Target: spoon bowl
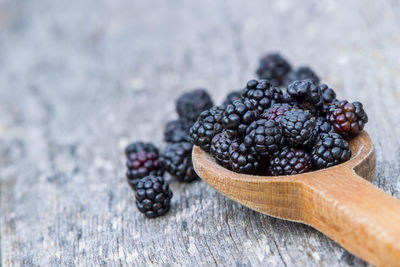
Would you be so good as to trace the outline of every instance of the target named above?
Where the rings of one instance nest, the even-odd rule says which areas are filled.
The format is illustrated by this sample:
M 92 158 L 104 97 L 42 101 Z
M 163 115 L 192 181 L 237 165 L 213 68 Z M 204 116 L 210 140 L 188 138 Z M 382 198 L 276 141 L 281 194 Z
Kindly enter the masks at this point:
M 376 162 L 375 150 L 370 136 L 364 131 L 350 141 L 352 156 L 349 161 L 329 168 L 297 175 L 283 176 L 258 176 L 241 174 L 229 170 L 217 164 L 212 156 L 195 146 L 193 150 L 192 158 L 195 171 L 203 180 L 225 196 L 252 209 L 268 215 L 282 219 L 303 223 L 312 226 L 330 237 L 354 254 L 376 265 L 395 266 L 400 266 L 400 201 L 392 197 L 371 184 L 375 176 Z

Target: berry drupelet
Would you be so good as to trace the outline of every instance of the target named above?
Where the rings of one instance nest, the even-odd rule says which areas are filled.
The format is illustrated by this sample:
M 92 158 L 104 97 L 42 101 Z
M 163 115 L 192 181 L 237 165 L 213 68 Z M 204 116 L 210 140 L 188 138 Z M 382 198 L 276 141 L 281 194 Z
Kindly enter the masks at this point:
M 342 100 L 331 104 L 327 113 L 327 119 L 334 127 L 335 131 L 343 136 L 347 140 L 356 136 L 363 130 L 364 126 L 368 121 L 368 117 L 363 108 L 363 105 L 358 101 L 351 103 L 346 100 Z
M 163 165 L 164 169 L 173 176 L 177 178 L 178 181 L 183 182 L 191 182 L 197 179 L 198 177 L 193 168 L 191 156 L 192 149 L 193 145 L 188 142 L 182 142 L 178 143 L 168 143 L 162 155 Z
M 136 186 L 138 181 L 142 178 L 151 174 L 156 175 L 163 175 L 162 165 L 159 158 L 158 150 L 155 146 L 150 143 L 137 142 L 131 144 L 126 148 L 125 152 L 127 159 L 126 165 L 127 169 L 126 175 L 128 182 L 132 189 L 136 190 Z
M 284 135 L 289 144 L 296 146 L 301 146 L 309 139 L 312 134 L 315 127 L 315 120 L 309 112 L 305 110 L 297 109 L 292 109 L 294 110 L 287 111 L 281 119 L 280 122 Z
M 229 148 L 232 143 L 237 140 L 236 136 L 231 131 L 225 130 L 213 137 L 210 151 L 218 163 L 226 168 L 230 168 L 229 159 Z
M 136 205 L 140 212 L 144 213 L 146 217 L 151 218 L 155 218 L 164 215 L 170 209 L 170 205 L 171 199 L 173 195 L 172 191 L 169 189 L 169 185 L 164 181 L 163 177 L 159 176 L 150 175 L 143 178 L 139 181 L 137 185 L 136 198 Z
M 223 130 L 222 122 L 223 118 L 223 115 L 225 111 L 225 106 L 215 106 L 210 109 L 203 111 L 199 116 L 197 120 L 191 128 L 190 131 L 191 142 L 195 145 L 199 146 L 205 151 L 209 152 L 211 144 L 211 140 L 215 135 Z
M 248 99 L 244 99 L 240 100 L 235 100 L 233 103 L 226 106 L 223 116 L 223 124 L 226 129 L 238 130 L 239 134 L 244 134 L 248 125 L 259 118 L 260 115 L 255 106 L 254 102 Z
M 264 110 L 268 108 L 273 104 L 282 102 L 283 94 L 281 90 L 277 87 L 273 87 L 268 80 L 259 80 L 261 81 L 254 80 L 250 80 L 242 91 L 242 97 L 246 99 L 253 100 L 259 113 L 263 113 Z
M 209 109 L 213 106 L 213 102 L 211 98 L 207 92 L 203 89 L 198 89 L 185 93 L 179 97 L 177 101 L 176 108 L 177 112 L 181 118 L 188 122 L 195 122 L 200 113 L 205 110 Z
M 316 83 L 318 84 L 320 79 L 319 78 L 312 69 L 306 66 L 302 66 L 297 69 L 298 70 L 293 70 L 286 75 L 285 79 L 285 83 L 287 86 L 294 82 L 294 81 L 299 80 L 311 79 L 312 80 Z
M 278 125 L 274 120 L 270 120 L 260 119 L 250 124 L 246 131 L 246 135 L 244 138 L 244 143 L 247 148 L 254 154 L 262 156 L 271 156 L 275 152 L 282 146 L 285 144 L 285 140 L 282 134 L 282 130 L 278 126 Z
M 277 54 L 268 54 L 260 59 L 258 68 L 256 72 L 260 79 L 267 79 L 271 82 L 273 86 L 279 86 L 283 84 L 283 81 L 286 75 L 291 69 L 290 65 L 281 55 Z
M 291 102 L 295 101 L 298 104 L 304 109 L 308 110 L 314 114 L 318 114 L 323 105 L 323 99 L 320 88 L 314 81 L 310 79 L 304 80 L 297 80 L 290 84 L 285 95 L 285 101 Z
M 318 135 L 317 140 L 313 148 L 311 153 L 313 165 L 315 169 L 321 169 L 330 167 L 341 163 L 346 161 L 350 159 L 351 155 L 351 151 L 349 145 L 347 141 L 343 139 L 341 135 L 337 133 L 322 133 Z
M 186 122 L 185 121 L 181 119 L 176 119 L 178 120 L 173 120 L 168 122 L 166 125 L 164 132 L 164 141 L 167 142 L 173 142 L 173 143 L 186 141 L 184 142 L 190 142 L 189 129 L 190 131 L 191 124 Z
M 271 120 L 273 120 L 278 123 L 279 128 L 280 126 L 280 121 L 285 112 L 290 110 L 293 109 L 293 106 L 289 104 L 285 103 L 276 103 L 278 104 L 273 104 L 271 107 L 264 111 L 264 112 L 261 116 L 262 119 Z
M 319 86 L 320 88 L 324 103 L 331 103 L 335 102 L 336 98 L 336 94 L 334 90 L 331 88 L 330 88 L 325 84 L 320 84 Z
M 223 102 L 223 106 L 224 104 L 225 106 L 229 104 L 231 104 L 236 100 L 241 100 L 242 96 L 242 92 L 240 91 L 233 91 L 228 94 Z
M 312 170 L 312 163 L 311 158 L 309 154 L 303 150 L 298 148 L 285 147 L 275 152 L 270 161 L 269 174 L 273 176 L 299 174 L 307 172 Z
M 327 122 L 325 118 L 321 117 L 317 117 L 315 120 L 315 126 L 310 137 L 304 142 L 303 147 L 308 150 L 310 150 L 314 145 L 317 138 L 320 133 L 334 133 L 335 131 L 333 126 L 328 122 Z
M 232 169 L 236 172 L 248 174 L 257 174 L 260 170 L 260 157 L 251 153 L 249 149 L 244 144 L 239 142 L 241 141 L 237 140 L 232 142 L 229 148 L 229 162 Z

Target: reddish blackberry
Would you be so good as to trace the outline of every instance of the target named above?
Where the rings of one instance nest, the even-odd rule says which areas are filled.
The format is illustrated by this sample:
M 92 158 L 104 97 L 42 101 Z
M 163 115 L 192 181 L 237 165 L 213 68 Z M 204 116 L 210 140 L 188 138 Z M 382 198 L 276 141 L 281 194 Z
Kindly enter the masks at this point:
M 189 122 L 195 122 L 200 113 L 205 110 L 210 109 L 213 105 L 212 99 L 207 92 L 203 89 L 197 89 L 192 91 L 185 93 L 178 98 L 176 108 L 177 112 L 181 118 Z
M 225 109 L 225 106 L 215 106 L 210 109 L 203 111 L 199 116 L 197 120 L 194 124 L 190 130 L 190 134 L 191 140 L 193 144 L 201 147 L 205 151 L 209 152 L 211 144 L 211 140 L 215 135 L 223 130 L 222 122 Z
M 286 75 L 285 79 L 285 83 L 287 86 L 294 82 L 294 81 L 299 80 L 311 79 L 312 80 L 317 84 L 318 84 L 320 79 L 319 78 L 312 69 L 306 66 L 302 66 L 297 69 L 298 70 L 293 70 Z
M 168 183 L 164 181 L 163 177 L 159 176 L 150 175 L 143 178 L 139 181 L 137 185 L 136 198 L 136 205 L 140 212 L 144 213 L 146 217 L 151 218 L 155 218 L 164 215 L 170 208 L 170 204 L 173 194 L 169 187 Z
M 178 143 L 171 143 L 167 144 L 162 156 L 163 164 L 165 170 L 173 176 L 177 178 L 178 181 L 183 182 L 191 182 L 197 179 L 198 177 L 193 168 L 191 156 L 192 149 L 193 145 L 188 142 L 182 142 Z
M 156 175 L 163 175 L 163 171 L 161 163 L 159 159 L 158 151 L 156 147 L 149 143 L 136 142 L 138 143 L 133 143 L 128 146 L 125 151 L 127 159 L 126 165 L 127 169 L 126 175 L 128 182 L 132 189 L 136 190 L 136 185 L 139 180 L 140 179 L 151 174 Z
M 283 95 L 281 90 L 277 87 L 273 87 L 268 80 L 259 80 L 261 81 L 254 80 L 250 80 L 242 91 L 242 97 L 254 101 L 256 107 L 260 114 L 266 109 L 270 107 L 273 104 L 282 102 Z
M 224 127 L 228 129 L 237 130 L 240 134 L 244 134 L 248 125 L 259 118 L 260 115 L 255 106 L 253 102 L 248 99 L 243 99 L 241 100 L 236 100 L 231 104 L 227 105 L 223 115 L 223 121 Z
M 307 172 L 312 169 L 312 164 L 310 155 L 303 150 L 296 148 L 285 147 L 275 152 L 270 162 L 269 174 L 273 176 L 288 175 L 299 174 Z
M 285 101 L 295 101 L 299 104 L 305 109 L 309 110 L 312 114 L 318 114 L 323 105 L 323 100 L 320 87 L 316 83 L 310 79 L 305 80 L 299 80 L 295 81 L 289 85 L 287 91 L 285 95 Z
M 293 106 L 289 104 L 285 103 L 276 103 L 278 104 L 273 104 L 271 107 L 264 111 L 264 112 L 261 116 L 262 119 L 271 120 L 273 120 L 278 123 L 279 128 L 280 126 L 280 120 L 282 116 L 283 116 L 285 112 L 290 110 L 293 109 Z
M 164 141 L 167 142 L 181 142 L 185 141 L 186 142 L 190 142 L 191 140 L 189 134 L 189 132 L 191 124 L 186 122 L 185 121 L 181 119 L 176 119 L 178 120 L 173 120 L 168 122 L 166 125 L 164 132 Z
M 224 131 L 214 136 L 212 140 L 211 149 L 210 148 L 211 153 L 214 157 L 218 163 L 226 168 L 230 168 L 229 159 L 229 148 L 232 142 L 236 141 L 236 136 L 230 132 L 225 130 Z
M 287 111 L 281 119 L 280 122 L 284 135 L 287 141 L 292 145 L 298 146 L 304 144 L 311 136 L 315 126 L 315 120 L 309 112 L 304 110 L 298 109 L 292 109 L 294 110 Z
M 368 117 L 363 108 L 363 105 L 358 101 L 351 103 L 346 100 L 338 101 L 331 104 L 327 112 L 327 121 L 331 123 L 334 127 L 336 132 L 342 135 L 347 140 L 356 136 L 363 130 L 364 126 L 368 121 Z
M 223 102 L 223 106 L 224 105 L 232 104 L 235 100 L 241 100 L 242 96 L 241 95 L 241 91 L 233 91 L 228 94 Z
M 321 169 L 330 167 L 341 163 L 346 161 L 350 159 L 351 155 L 351 151 L 348 143 L 340 134 L 336 133 L 322 133 L 318 135 L 317 140 L 312 150 L 311 154 L 313 165 L 315 169 Z
M 260 170 L 260 162 L 259 164 L 260 158 L 256 155 L 252 154 L 248 148 L 246 147 L 244 143 L 240 143 L 237 139 L 236 141 L 232 142 L 229 148 L 229 162 L 232 169 L 233 170 L 240 173 L 253 174 L 257 174 Z
M 283 84 L 283 80 L 286 75 L 291 69 L 290 65 L 281 55 L 277 54 L 268 54 L 260 59 L 258 68 L 256 72 L 260 79 L 268 79 L 273 86 L 279 86 Z
M 285 141 L 281 130 L 278 125 L 274 120 L 270 120 L 260 119 L 250 124 L 246 131 L 246 135 L 244 138 L 244 143 L 250 150 L 253 154 L 257 154 L 261 156 L 270 156 L 279 149 L 283 145 Z

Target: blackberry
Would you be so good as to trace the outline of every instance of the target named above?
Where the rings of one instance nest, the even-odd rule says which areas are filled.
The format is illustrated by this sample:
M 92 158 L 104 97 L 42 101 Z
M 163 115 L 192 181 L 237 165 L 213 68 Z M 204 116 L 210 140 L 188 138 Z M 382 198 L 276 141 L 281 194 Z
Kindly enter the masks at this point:
M 225 110 L 225 106 L 215 106 L 210 109 L 203 111 L 199 116 L 197 120 L 194 124 L 190 130 L 190 134 L 191 140 L 193 144 L 201 147 L 205 151 L 209 152 L 211 144 L 211 140 L 215 135 L 223 130 L 222 119 L 223 121 L 223 115 Z
M 270 161 L 269 174 L 273 176 L 288 175 L 299 174 L 307 172 L 312 170 L 312 164 L 311 157 L 308 153 L 301 149 L 295 148 L 285 147 L 275 152 Z
M 330 88 L 325 84 L 320 84 L 319 86 L 320 88 L 324 103 L 333 103 L 336 99 L 336 95 L 335 91 L 331 88 Z
M 323 99 L 320 88 L 315 82 L 310 79 L 304 80 L 297 80 L 290 84 L 285 95 L 285 101 L 296 101 L 304 109 L 308 110 L 314 114 L 318 114 L 323 105 Z
M 299 109 L 295 109 L 286 112 L 280 121 L 284 136 L 289 143 L 296 146 L 303 145 L 311 136 L 315 126 L 315 120 L 309 112 L 304 110 Z
M 211 149 L 210 148 L 211 153 L 214 157 L 218 163 L 226 168 L 230 168 L 229 159 L 229 148 L 232 142 L 236 141 L 236 136 L 230 132 L 225 130 L 224 131 L 214 136 L 212 140 Z
M 181 142 L 179 143 L 171 143 L 167 144 L 162 156 L 163 166 L 168 173 L 177 178 L 178 181 L 183 182 L 191 182 L 197 179 L 198 177 L 193 168 L 191 156 L 192 149 L 193 145 L 188 142 Z
M 254 80 L 250 80 L 242 91 L 242 97 L 254 101 L 256 107 L 260 114 L 266 109 L 270 107 L 273 104 L 282 102 L 283 95 L 281 90 L 277 87 L 273 87 L 268 80 L 259 80 L 261 81 Z
M 334 127 L 336 132 L 342 135 L 347 140 L 354 137 L 360 133 L 363 129 L 365 125 L 368 121 L 368 117 L 363 108 L 363 105 L 358 101 L 351 103 L 346 100 L 342 100 L 331 104 L 327 112 L 327 121 L 331 123 Z
M 283 84 L 283 80 L 286 75 L 291 69 L 290 65 L 281 55 L 277 54 L 268 54 L 260 59 L 258 69 L 255 71 L 260 79 L 268 79 L 273 86 L 279 86 Z
M 261 170 L 259 161 L 261 159 L 256 155 L 252 154 L 248 148 L 246 147 L 244 143 L 240 143 L 237 139 L 236 141 L 232 142 L 229 148 L 229 163 L 232 169 L 236 172 L 250 174 L 256 174 Z
M 213 106 L 213 102 L 211 98 L 207 92 L 203 89 L 197 89 L 192 91 L 185 93 L 179 97 L 177 101 L 176 108 L 177 112 L 181 118 L 189 122 L 195 122 L 200 113 L 205 110 L 209 109 Z
M 155 218 L 164 215 L 170 208 L 170 204 L 173 194 L 169 187 L 168 183 L 164 181 L 163 177 L 159 176 L 150 175 L 143 178 L 139 181 L 137 185 L 136 198 L 136 205 L 140 212 L 144 213 L 146 217 L 151 218 Z
M 125 152 L 126 157 L 127 157 L 132 153 L 144 151 L 149 152 L 153 152 L 157 154 L 158 155 L 159 153 L 158 149 L 151 143 L 146 143 L 142 142 L 138 141 L 140 142 L 135 142 L 130 144 L 126 147 Z
M 250 124 L 246 131 L 246 135 L 244 138 L 244 143 L 250 150 L 253 154 L 257 154 L 261 156 L 270 156 L 279 149 L 283 145 L 285 141 L 281 130 L 278 125 L 274 120 L 270 120 L 260 119 Z
M 167 142 L 184 142 L 182 141 L 189 142 L 191 140 L 189 135 L 190 125 L 192 124 L 185 122 L 185 121 L 181 119 L 176 119 L 178 120 L 173 120 L 168 122 L 166 125 L 164 132 L 164 141 Z
M 237 130 L 240 134 L 244 134 L 248 125 L 259 118 L 260 115 L 255 106 L 253 102 L 248 99 L 243 99 L 241 100 L 236 100 L 231 104 L 227 105 L 223 115 L 223 120 L 224 127 L 228 129 Z
M 285 112 L 290 110 L 293 109 L 293 106 L 289 104 L 285 103 L 276 103 L 278 104 L 273 104 L 271 107 L 264 111 L 264 112 L 261 116 L 262 119 L 271 120 L 273 120 L 278 123 L 279 128 L 280 126 L 280 121 Z
M 232 103 L 236 100 L 241 100 L 242 96 L 241 95 L 241 91 L 233 91 L 228 94 L 223 102 L 223 105 L 227 105 Z
M 315 120 L 315 126 L 310 137 L 304 142 L 303 147 L 307 149 L 307 150 L 311 149 L 314 145 L 317 138 L 320 133 L 330 133 L 335 132 L 334 127 L 328 122 L 327 122 L 325 118 L 321 117 L 317 117 Z
M 162 165 L 160 161 L 158 153 L 158 149 L 152 144 L 148 143 L 136 142 L 138 143 L 133 143 L 128 146 L 125 151 L 127 159 L 126 165 L 127 169 L 126 175 L 128 182 L 132 189 L 136 190 L 136 186 L 138 181 L 142 178 L 151 174 L 156 175 L 163 175 Z
M 321 169 L 330 167 L 344 162 L 350 159 L 351 155 L 351 151 L 348 143 L 340 134 L 336 133 L 322 133 L 318 135 L 317 140 L 312 150 L 311 154 L 313 165 L 315 169 Z
M 294 82 L 294 81 L 299 80 L 311 79 L 312 80 L 316 83 L 318 84 L 320 79 L 319 78 L 312 69 L 306 66 L 302 66 L 297 69 L 298 70 L 293 70 L 286 75 L 285 79 L 285 83 L 287 86 Z

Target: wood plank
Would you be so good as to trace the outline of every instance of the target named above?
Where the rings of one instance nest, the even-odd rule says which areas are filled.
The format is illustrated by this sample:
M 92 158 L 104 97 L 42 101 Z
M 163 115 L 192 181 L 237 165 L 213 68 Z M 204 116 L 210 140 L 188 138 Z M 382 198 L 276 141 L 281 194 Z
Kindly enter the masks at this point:
M 309 227 L 276 219 L 254 212 L 227 199 L 202 182 L 184 186 L 170 179 L 174 195 L 171 212 L 163 218 L 147 220 L 136 210 L 133 193 L 125 182 L 123 148 L 131 140 L 153 141 L 162 146 L 162 127 L 167 120 L 175 118 L 174 101 L 183 91 L 200 86 L 208 88 L 216 102 L 220 102 L 228 92 L 242 87 L 248 79 L 253 78 L 258 59 L 264 52 L 281 51 L 295 65 L 310 64 L 325 82 L 337 90 L 339 97 L 363 102 L 370 118 L 367 129 L 375 143 L 377 155 L 377 176 L 375 184 L 391 195 L 400 198 L 400 142 L 397 137 L 400 133 L 400 71 L 399 6 L 396 1 L 338 1 L 332 2 L 310 1 L 172 1 L 127 1 L 121 0 L 102 2 L 92 0 L 60 1 L 19 1 L 5 0 L 0 2 L 0 162 L 1 192 L 1 258 L 3 266 L 97 266 L 189 265 L 280 266 L 365 266 L 364 262 L 352 256 L 328 238 Z

